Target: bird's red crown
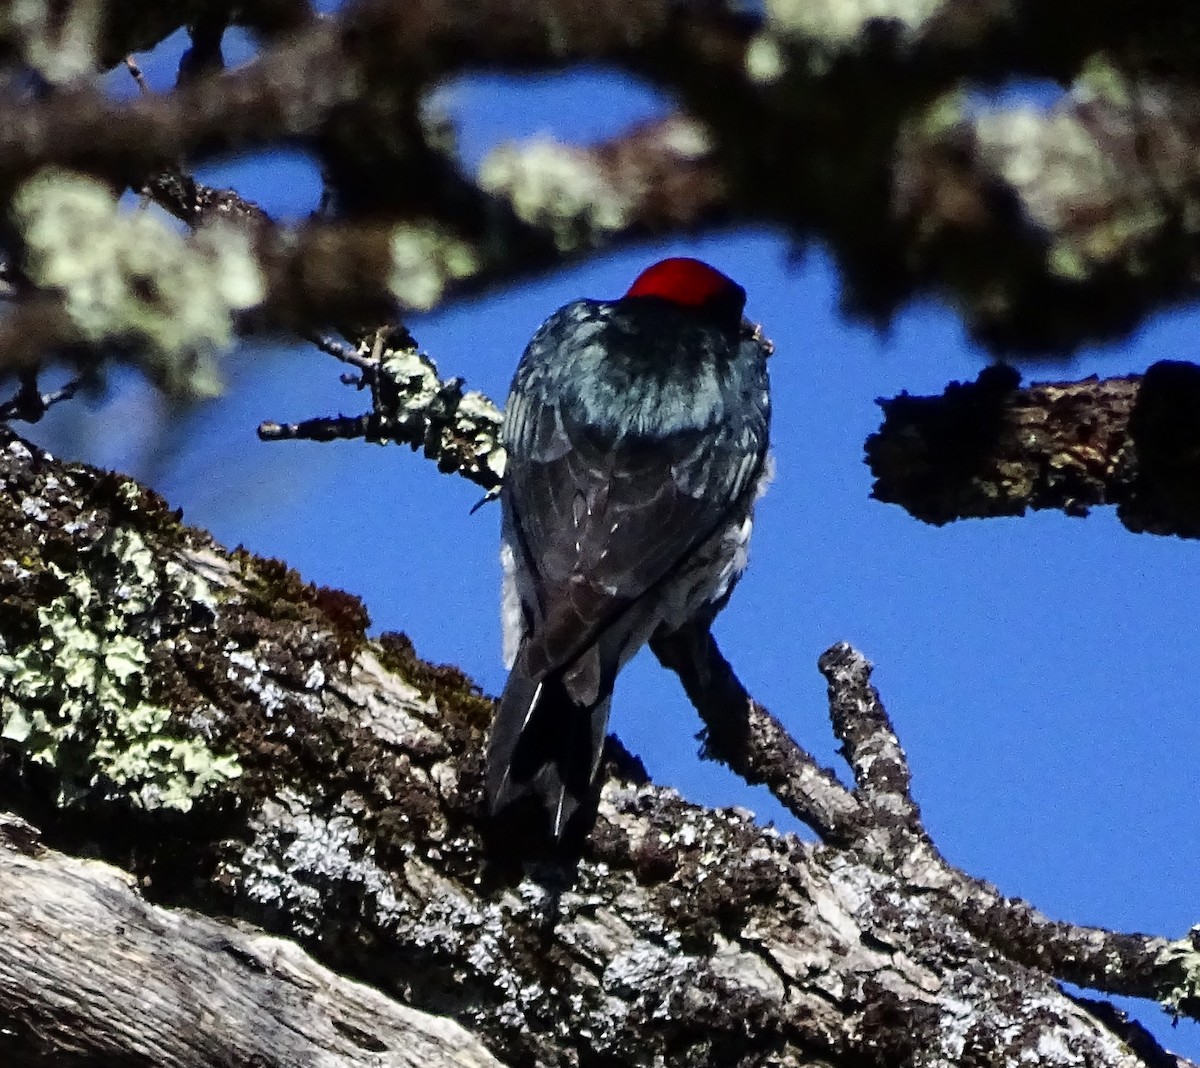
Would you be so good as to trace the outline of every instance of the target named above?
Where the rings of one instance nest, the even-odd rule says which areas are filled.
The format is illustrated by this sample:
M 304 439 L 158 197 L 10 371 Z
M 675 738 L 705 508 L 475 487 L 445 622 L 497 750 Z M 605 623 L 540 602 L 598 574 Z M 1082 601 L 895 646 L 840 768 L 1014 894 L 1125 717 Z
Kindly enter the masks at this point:
M 718 302 L 723 304 L 737 302 L 740 308 L 744 303 L 746 293 L 736 282 L 706 263 L 692 258 L 676 257 L 663 260 L 642 271 L 624 296 L 629 297 L 656 297 L 685 307 L 698 308 Z

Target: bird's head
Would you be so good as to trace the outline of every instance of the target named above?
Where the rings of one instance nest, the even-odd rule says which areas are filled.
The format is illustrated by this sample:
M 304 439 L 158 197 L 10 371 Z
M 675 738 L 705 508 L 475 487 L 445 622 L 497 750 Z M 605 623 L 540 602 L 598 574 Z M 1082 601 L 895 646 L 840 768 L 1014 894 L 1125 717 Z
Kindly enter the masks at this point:
M 674 257 L 657 262 L 642 272 L 635 280 L 621 300 L 630 302 L 651 301 L 663 303 L 695 316 L 699 320 L 719 327 L 736 336 L 741 326 L 746 299 L 746 291 L 726 275 L 700 260 L 684 257 Z

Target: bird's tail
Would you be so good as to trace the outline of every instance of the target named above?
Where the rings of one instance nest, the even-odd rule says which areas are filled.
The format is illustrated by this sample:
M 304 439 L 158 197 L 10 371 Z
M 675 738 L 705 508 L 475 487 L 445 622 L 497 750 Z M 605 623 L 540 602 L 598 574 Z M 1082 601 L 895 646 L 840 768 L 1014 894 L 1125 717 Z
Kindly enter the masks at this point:
M 537 681 L 531 677 L 520 654 L 510 673 L 491 731 L 488 751 L 486 784 L 489 809 L 493 816 L 526 798 L 536 801 L 546 811 L 553 839 L 560 840 L 576 812 L 589 801 L 603 748 L 611 698 L 606 691 L 591 705 L 579 705 L 568 692 L 561 669 Z

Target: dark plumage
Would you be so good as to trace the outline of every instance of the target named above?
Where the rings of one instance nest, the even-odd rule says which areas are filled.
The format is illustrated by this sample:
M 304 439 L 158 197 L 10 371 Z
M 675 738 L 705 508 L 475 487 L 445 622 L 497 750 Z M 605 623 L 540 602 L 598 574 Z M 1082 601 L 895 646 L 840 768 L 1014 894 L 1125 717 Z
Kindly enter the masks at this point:
M 643 273 L 624 297 L 614 301 L 577 300 L 554 313 L 533 336 L 516 372 L 502 430 L 508 458 L 502 491 L 506 658 L 512 668 L 491 734 L 486 785 L 493 814 L 526 797 L 544 808 L 556 840 L 591 795 L 605 737 L 612 688 L 618 671 L 658 628 L 675 629 L 698 612 L 719 610 L 744 565 L 752 508 L 766 464 L 769 420 L 766 347 L 742 316 L 745 292 L 725 276 L 696 260 L 666 260 Z

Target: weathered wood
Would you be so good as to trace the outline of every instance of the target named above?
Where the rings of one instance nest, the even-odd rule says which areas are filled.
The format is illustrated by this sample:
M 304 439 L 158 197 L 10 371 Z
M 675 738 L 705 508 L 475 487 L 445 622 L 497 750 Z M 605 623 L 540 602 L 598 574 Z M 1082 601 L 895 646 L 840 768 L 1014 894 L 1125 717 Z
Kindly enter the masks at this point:
M 404 1068 L 497 1068 L 501 1064 L 457 1022 L 413 1009 L 319 965 L 293 942 L 182 910 L 157 907 L 142 899 L 132 877 L 102 862 L 73 859 L 38 845 L 34 828 L 14 817 L 0 816 L 0 1059 L 7 1065 L 121 1063 L 190 1068 L 197 1066 L 231 1066 L 340 1068 L 366 1064 Z

